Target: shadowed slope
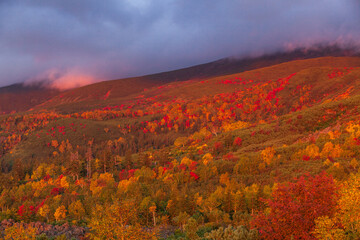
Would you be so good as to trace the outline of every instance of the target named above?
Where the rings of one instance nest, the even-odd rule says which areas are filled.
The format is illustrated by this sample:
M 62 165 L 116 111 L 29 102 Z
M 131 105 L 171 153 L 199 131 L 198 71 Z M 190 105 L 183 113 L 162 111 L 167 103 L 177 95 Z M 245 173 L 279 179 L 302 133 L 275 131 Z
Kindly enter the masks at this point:
M 0 88 L 0 113 L 8 113 L 14 111 L 24 111 L 29 109 L 43 102 L 48 100 L 57 95 L 60 91 L 53 89 L 46 88 L 40 85 L 35 85 L 27 86 L 23 84 L 15 84 Z

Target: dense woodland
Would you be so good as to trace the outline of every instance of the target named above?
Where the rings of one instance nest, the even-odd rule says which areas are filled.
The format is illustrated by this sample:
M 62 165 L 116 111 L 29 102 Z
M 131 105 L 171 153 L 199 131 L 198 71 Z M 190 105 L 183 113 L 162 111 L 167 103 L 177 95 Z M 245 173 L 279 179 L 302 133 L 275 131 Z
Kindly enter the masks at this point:
M 12 219 L 26 224 L 11 224 L 1 232 L 3 239 L 67 239 L 67 235 L 50 236 L 30 224 L 38 221 L 53 225 L 69 224 L 83 227 L 87 230 L 81 239 L 316 239 L 358 239 L 360 235 L 360 174 L 358 170 L 360 166 L 360 62 L 358 58 L 325 58 L 321 60 L 304 60 L 227 76 L 173 83 L 146 89 L 125 99 L 112 99 L 110 89 L 96 107 L 84 101 L 76 103 L 76 109 L 69 109 L 70 103 L 65 99 L 61 104 L 51 101 L 31 111 L 0 115 L 0 157 L 1 163 L 0 186 L 0 220 Z

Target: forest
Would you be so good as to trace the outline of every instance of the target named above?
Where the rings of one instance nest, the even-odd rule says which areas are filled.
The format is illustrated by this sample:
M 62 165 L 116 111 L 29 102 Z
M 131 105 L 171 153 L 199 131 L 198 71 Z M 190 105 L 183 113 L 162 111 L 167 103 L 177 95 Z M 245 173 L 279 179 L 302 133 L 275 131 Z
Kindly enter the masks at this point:
M 299 60 L 230 75 L 174 82 L 158 86 L 149 87 L 124 98 L 112 97 L 111 88 L 100 98 L 75 100 L 66 96 L 60 96 L 33 109 L 0 115 L 0 230 L 2 239 L 185 239 L 189 240 L 212 239 L 216 240 L 295 239 L 360 239 L 360 171 L 360 58 L 328 58 Z

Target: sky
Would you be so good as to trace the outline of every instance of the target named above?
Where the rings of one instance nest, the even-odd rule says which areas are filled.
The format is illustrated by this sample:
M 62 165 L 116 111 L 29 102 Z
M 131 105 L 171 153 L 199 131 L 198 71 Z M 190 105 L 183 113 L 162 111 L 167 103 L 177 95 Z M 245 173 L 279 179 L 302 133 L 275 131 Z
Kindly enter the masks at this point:
M 0 0 L 0 86 L 21 82 L 32 82 L 48 79 L 53 87 L 64 89 L 88 84 L 93 82 L 148 74 L 177 69 L 229 57 L 256 56 L 281 50 L 288 51 L 298 47 L 310 47 L 316 44 L 338 44 L 342 46 L 360 46 L 360 0 L 300 0 L 296 1 L 282 0 L 271 1 L 267 0 L 110 0 L 103 1 L 95 0 Z

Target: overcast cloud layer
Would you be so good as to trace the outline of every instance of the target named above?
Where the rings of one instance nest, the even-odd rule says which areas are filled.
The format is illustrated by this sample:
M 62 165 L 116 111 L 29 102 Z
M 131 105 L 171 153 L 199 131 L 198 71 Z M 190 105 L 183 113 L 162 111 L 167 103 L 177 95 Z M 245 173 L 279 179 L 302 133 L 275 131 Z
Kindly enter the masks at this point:
M 72 87 L 97 81 L 140 75 L 170 70 L 207 62 L 230 56 L 258 55 L 279 50 L 290 50 L 296 47 L 307 47 L 319 43 L 327 43 L 350 44 L 360 46 L 360 0 L 301 0 L 297 1 L 281 0 L 272 1 L 264 0 L 111 0 L 104 1 L 92 0 L 33 0 L 29 1 L 17 0 L 0 0 L 0 86 L 31 80 L 48 78 L 58 87 Z

